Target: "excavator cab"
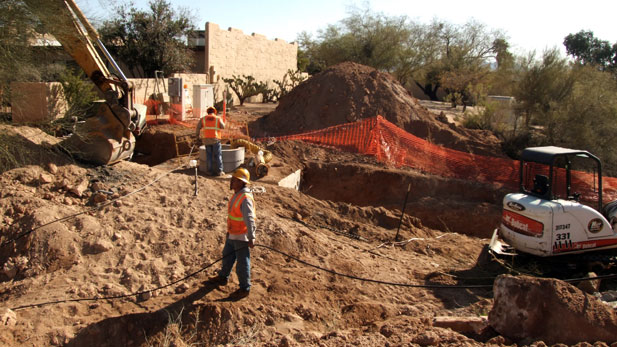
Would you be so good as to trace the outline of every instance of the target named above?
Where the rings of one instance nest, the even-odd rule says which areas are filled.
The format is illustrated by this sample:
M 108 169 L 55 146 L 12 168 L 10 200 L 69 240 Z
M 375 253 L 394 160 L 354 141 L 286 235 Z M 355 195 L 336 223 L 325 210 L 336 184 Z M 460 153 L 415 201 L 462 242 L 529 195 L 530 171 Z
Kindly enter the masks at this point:
M 520 191 L 547 200 L 561 199 L 579 201 L 602 212 L 602 171 L 601 161 L 594 155 L 586 151 L 576 150 L 552 146 L 526 148 L 521 155 L 520 178 Z
M 521 252 L 544 257 L 565 254 L 573 254 L 617 247 L 617 234 L 610 221 L 617 221 L 617 203 L 612 203 L 603 208 L 602 184 L 602 167 L 599 159 L 588 151 L 551 146 L 526 148 L 521 155 L 519 192 L 508 194 L 503 198 L 502 222 L 495 231 L 489 245 L 491 251 L 498 254 L 512 254 L 512 252 Z

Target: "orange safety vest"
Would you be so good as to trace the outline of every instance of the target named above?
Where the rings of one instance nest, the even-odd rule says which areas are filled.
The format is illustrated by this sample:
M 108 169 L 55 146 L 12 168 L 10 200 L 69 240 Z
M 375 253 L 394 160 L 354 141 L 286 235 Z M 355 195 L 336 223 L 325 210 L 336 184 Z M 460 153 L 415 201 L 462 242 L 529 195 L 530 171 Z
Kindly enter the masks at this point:
M 221 139 L 221 122 L 220 117 L 215 115 L 209 114 L 202 118 L 202 125 L 200 133 L 202 138 L 212 138 Z
M 244 220 L 241 208 L 242 204 L 247 197 L 252 200 L 254 206 L 254 199 L 251 193 L 243 192 L 239 194 L 235 194 L 229 202 L 228 207 L 228 211 L 227 228 L 229 234 L 234 234 L 239 235 L 247 233 L 247 227 Z

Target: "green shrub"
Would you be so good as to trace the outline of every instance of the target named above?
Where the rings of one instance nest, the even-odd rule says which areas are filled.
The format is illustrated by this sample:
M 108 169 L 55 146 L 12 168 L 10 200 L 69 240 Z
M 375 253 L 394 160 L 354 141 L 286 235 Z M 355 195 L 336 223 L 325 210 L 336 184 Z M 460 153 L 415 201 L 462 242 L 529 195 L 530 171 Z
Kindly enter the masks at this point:
M 68 108 L 64 118 L 69 120 L 74 117 L 81 119 L 85 118 L 94 101 L 97 99 L 97 94 L 91 81 L 86 80 L 83 72 L 74 72 L 73 70 L 67 69 L 61 74 L 60 79 L 63 88 L 64 96 L 67 102 Z

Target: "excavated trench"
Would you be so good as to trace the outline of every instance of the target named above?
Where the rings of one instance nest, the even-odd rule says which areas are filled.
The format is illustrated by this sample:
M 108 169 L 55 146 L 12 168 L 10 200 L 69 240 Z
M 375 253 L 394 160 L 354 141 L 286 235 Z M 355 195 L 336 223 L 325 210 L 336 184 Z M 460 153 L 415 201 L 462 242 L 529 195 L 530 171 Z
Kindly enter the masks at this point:
M 405 210 L 406 214 L 421 219 L 423 225 L 446 232 L 454 232 L 488 239 L 501 218 L 501 202 L 507 191 L 494 185 L 454 179 L 447 179 L 404 170 L 388 169 L 380 169 L 373 166 L 358 164 L 340 164 L 308 162 L 302 174 L 301 191 L 318 199 L 347 203 L 359 206 L 384 207 L 400 215 L 409 186 L 410 190 Z

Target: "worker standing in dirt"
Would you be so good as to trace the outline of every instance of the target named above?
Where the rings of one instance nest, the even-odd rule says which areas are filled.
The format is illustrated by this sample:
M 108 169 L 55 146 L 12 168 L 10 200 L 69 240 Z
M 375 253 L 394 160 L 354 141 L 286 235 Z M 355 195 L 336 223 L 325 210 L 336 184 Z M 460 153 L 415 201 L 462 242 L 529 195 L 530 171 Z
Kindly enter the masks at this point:
M 213 107 L 209 107 L 207 110 L 207 115 L 201 118 L 197 125 L 196 132 L 197 136 L 206 148 L 206 160 L 209 174 L 213 176 L 224 176 L 223 167 L 221 141 L 221 130 L 225 128 L 225 121 L 217 115 L 217 110 Z
M 210 279 L 210 282 L 220 286 L 226 285 L 233 266 L 237 259 L 236 270 L 240 288 L 232 295 L 236 297 L 245 297 L 249 295 L 251 286 L 250 275 L 250 248 L 254 248 L 255 233 L 256 229 L 255 220 L 255 205 L 253 195 L 248 187 L 250 175 L 247 169 L 243 168 L 239 168 L 233 174 L 230 183 L 230 188 L 234 193 L 228 204 L 227 232 L 225 244 L 223 250 L 222 267 L 217 276 Z

